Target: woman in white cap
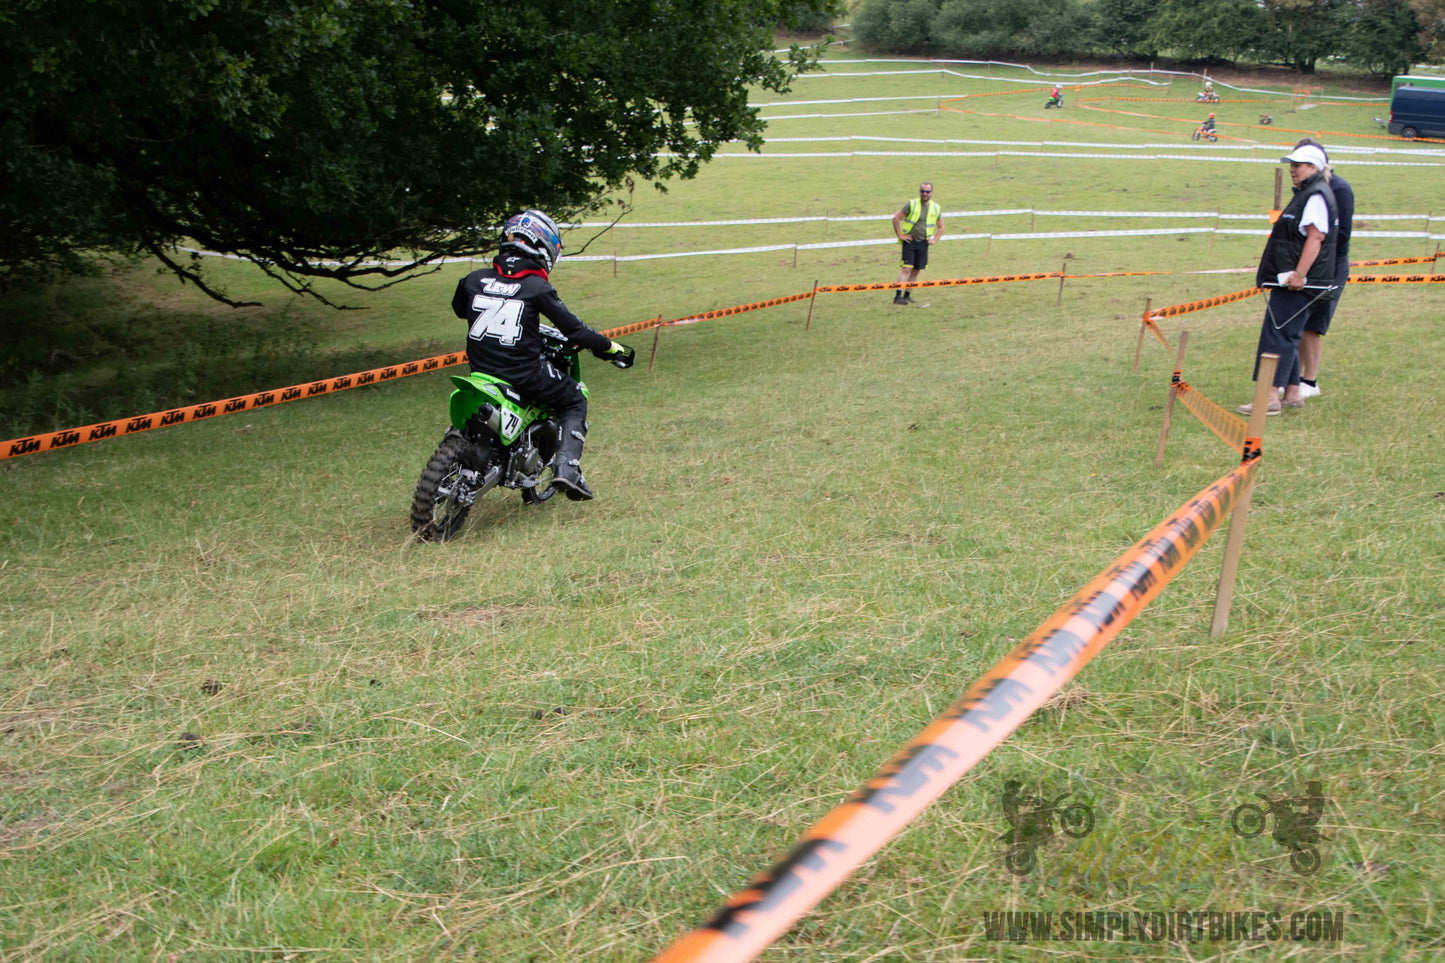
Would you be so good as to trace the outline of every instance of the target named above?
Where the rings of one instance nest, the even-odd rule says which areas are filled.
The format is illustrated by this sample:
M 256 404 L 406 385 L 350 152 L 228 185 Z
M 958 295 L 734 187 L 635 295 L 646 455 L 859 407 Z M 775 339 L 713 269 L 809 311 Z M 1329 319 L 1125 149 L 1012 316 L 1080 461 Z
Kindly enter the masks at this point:
M 1256 284 L 1271 290 L 1259 339 L 1253 378 L 1258 376 L 1259 356 L 1268 352 L 1279 356 L 1273 384 L 1284 389 L 1283 399 L 1270 402 L 1267 415 L 1278 415 L 1283 408 L 1301 408 L 1299 343 L 1313 301 L 1330 295 L 1335 281 L 1335 252 L 1339 229 L 1335 197 L 1323 175 L 1327 162 L 1323 150 L 1312 144 L 1298 147 L 1281 161 L 1289 163 L 1295 193 L 1274 224 L 1257 269 Z M 1252 405 L 1244 404 L 1238 410 L 1245 415 L 1251 413 Z

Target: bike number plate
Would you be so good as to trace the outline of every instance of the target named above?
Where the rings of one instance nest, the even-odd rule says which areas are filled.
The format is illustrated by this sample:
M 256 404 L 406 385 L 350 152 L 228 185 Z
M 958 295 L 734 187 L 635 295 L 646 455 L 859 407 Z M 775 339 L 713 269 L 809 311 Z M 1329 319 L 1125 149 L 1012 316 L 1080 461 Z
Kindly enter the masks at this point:
M 510 439 L 515 436 L 520 429 L 522 419 L 515 413 L 506 409 L 500 410 L 501 426 L 501 432 L 504 440 Z

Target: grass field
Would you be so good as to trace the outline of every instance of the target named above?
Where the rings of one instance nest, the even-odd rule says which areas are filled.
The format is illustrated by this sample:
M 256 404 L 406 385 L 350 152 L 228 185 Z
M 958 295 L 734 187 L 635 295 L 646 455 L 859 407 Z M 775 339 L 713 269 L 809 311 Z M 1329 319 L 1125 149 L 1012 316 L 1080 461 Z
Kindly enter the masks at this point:
M 1151 341 L 1132 373 L 1140 312 L 1248 287 L 1253 275 L 1181 272 L 1254 266 L 1262 236 L 1182 235 L 953 241 L 937 246 L 926 279 L 1052 270 L 1169 272 L 1143 277 L 930 289 L 925 309 L 893 309 L 888 294 L 834 294 L 806 303 L 663 330 L 654 369 L 585 365 L 593 400 L 586 466 L 598 500 L 527 508 L 511 493 L 482 500 L 458 541 L 414 544 L 405 517 L 415 479 L 445 426 L 445 373 L 0 464 L 0 959 L 646 960 L 716 909 L 1122 550 L 1236 461 L 1231 450 L 1178 408 L 1164 466 L 1152 463 L 1173 358 Z M 776 961 L 1021 959 L 1439 959 L 1444 950 L 1445 457 L 1439 286 L 1381 285 L 1348 290 L 1326 345 L 1321 398 L 1271 421 L 1228 635 L 1207 638 L 1222 536 L 1056 699 L 762 958 Z M 994 93 L 1007 77 L 840 76 L 900 68 L 857 61 L 804 81 L 767 115 L 832 114 L 772 123 L 762 157 L 722 157 L 664 195 L 639 190 L 633 222 L 891 214 L 926 177 L 946 210 L 1266 211 L 1274 182 L 1274 151 L 1188 141 L 1202 104 L 1088 101 L 1045 115 L 1034 91 L 987 97 L 989 117 L 907 100 L 802 105 L 807 101 Z M 78 358 L 64 376 L 101 394 L 116 375 L 150 380 L 158 407 L 302 381 L 461 346 L 447 302 L 464 267 L 349 302 L 369 309 L 341 314 L 283 297 L 242 266 L 216 267 L 233 295 L 264 295 L 267 306 L 233 313 L 142 267 L 6 303 L 38 357 L 59 346 Z M 571 307 L 599 328 L 896 276 L 894 249 L 878 245 L 644 261 L 563 262 L 553 277 Z M 1273 111 L 1278 129 L 1329 120 L 1327 144 L 1381 149 L 1334 157 L 1359 197 L 1353 258 L 1425 255 L 1425 226 L 1368 215 L 1440 213 L 1442 161 L 1425 146 L 1371 139 L 1373 106 Z M 988 912 L 1164 911 L 1344 914 L 1342 940 L 1108 941 L 1016 944 L 987 938 Z M 1170 337 L 1189 329 L 1188 381 L 1223 405 L 1246 401 L 1262 302 L 1253 299 L 1163 323 Z M 586 252 L 618 256 L 889 237 L 885 221 L 615 230 Z M 1007 778 L 1093 807 L 1094 834 L 1049 842 L 1026 878 L 1003 866 L 1001 790 Z M 1228 816 L 1240 803 L 1300 794 L 1315 779 L 1327 795 L 1321 870 L 1300 876 L 1271 836 L 1237 837 Z M 947 219 L 953 235 L 1207 226 L 1213 221 L 1012 215 Z M 24 433 L 104 410 L 93 396 L 46 410 L 47 383 L 6 388 Z M 1288 146 L 1299 134 L 1254 128 L 1260 104 L 1215 105 L 1225 134 Z M 1000 150 L 940 140 L 1039 142 L 1038 156 L 946 156 Z M 1121 161 L 1063 142 L 1164 146 Z M 170 357 L 182 350 L 207 373 L 186 383 Z M 884 137 L 896 144 L 782 141 L 802 137 Z M 1183 80 L 1159 95 L 1193 97 Z

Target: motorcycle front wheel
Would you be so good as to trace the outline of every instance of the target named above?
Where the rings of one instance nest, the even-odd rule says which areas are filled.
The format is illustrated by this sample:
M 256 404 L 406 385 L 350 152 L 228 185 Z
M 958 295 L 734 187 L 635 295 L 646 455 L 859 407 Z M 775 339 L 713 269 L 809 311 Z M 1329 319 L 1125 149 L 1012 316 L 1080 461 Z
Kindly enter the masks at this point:
M 1059 809 L 1059 818 L 1062 831 L 1067 835 L 1073 838 L 1081 838 L 1089 834 L 1095 826 L 1095 820 L 1092 811 L 1088 806 L 1081 804 L 1073 804 Z
M 463 454 L 472 444 L 459 433 L 449 430 L 424 468 L 414 493 L 410 515 L 413 533 L 419 540 L 440 542 L 450 539 L 461 530 L 471 506 L 461 503 L 457 498 Z

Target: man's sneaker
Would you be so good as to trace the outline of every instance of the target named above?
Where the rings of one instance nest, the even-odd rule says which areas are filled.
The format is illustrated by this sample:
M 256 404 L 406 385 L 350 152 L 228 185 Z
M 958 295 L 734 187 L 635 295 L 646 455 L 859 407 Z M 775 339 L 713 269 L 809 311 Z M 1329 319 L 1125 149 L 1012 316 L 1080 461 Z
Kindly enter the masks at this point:
M 1278 401 L 1271 401 L 1267 407 L 1266 412 L 1266 416 L 1276 416 L 1281 414 L 1282 408 L 1282 403 Z M 1236 410 L 1241 414 L 1248 415 L 1252 414 L 1252 403 L 1246 403 L 1238 406 Z M 1290 407 L 1304 407 L 1302 403 L 1291 403 Z
M 907 303 L 902 293 L 903 292 L 896 292 L 892 302 L 895 306 Z
M 911 291 L 904 291 L 902 299 L 903 303 L 910 304 L 914 302 L 911 296 Z
M 1321 393 L 1318 386 L 1301 382 L 1300 387 L 1300 393 L 1302 398 L 1318 397 Z

